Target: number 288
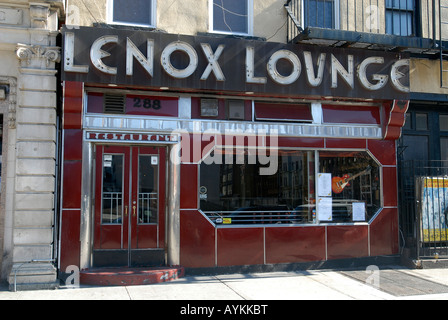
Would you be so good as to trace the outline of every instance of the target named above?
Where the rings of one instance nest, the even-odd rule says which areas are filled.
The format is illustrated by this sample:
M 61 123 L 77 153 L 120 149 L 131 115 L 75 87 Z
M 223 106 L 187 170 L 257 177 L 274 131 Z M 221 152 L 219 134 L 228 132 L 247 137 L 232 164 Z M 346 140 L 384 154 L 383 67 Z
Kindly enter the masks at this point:
M 151 109 L 157 110 L 161 109 L 161 101 L 159 100 L 153 100 L 146 98 L 144 99 L 137 97 L 135 98 L 134 99 L 134 107 L 136 108 L 140 108 L 142 107 L 146 109 Z

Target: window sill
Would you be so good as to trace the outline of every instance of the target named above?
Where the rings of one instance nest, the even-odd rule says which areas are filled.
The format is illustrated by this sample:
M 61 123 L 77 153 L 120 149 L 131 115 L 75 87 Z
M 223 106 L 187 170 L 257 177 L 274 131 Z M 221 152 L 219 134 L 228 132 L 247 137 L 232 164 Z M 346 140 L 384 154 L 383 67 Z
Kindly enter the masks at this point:
M 94 27 L 103 28 L 107 28 L 121 30 L 138 30 L 147 31 L 166 32 L 163 30 L 157 29 L 156 27 L 150 26 L 143 26 L 127 24 L 119 24 L 109 23 L 111 24 L 105 23 L 94 23 L 93 25 Z
M 250 40 L 262 41 L 266 41 L 266 38 L 253 36 L 247 35 L 235 34 L 231 34 L 215 32 L 197 32 L 197 36 L 203 36 L 219 38 L 241 39 Z

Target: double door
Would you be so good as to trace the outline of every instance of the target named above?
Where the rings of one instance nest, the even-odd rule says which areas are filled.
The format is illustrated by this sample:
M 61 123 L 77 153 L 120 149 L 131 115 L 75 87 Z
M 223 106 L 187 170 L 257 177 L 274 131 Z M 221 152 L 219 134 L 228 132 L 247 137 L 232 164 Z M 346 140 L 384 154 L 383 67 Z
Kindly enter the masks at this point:
M 165 261 L 165 209 L 166 149 L 161 147 L 123 146 L 98 145 L 96 148 L 94 212 L 94 229 L 93 266 L 97 267 L 138 266 L 154 266 L 163 265 Z

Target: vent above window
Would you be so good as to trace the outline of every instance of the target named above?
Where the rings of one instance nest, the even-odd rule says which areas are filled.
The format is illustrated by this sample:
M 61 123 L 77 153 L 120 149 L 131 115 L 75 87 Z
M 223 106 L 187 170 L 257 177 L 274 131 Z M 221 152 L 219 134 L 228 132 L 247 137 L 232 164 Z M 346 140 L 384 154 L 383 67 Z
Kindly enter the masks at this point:
M 110 94 L 105 94 L 104 97 L 104 113 L 120 114 L 124 114 L 125 112 L 126 96 L 124 95 Z

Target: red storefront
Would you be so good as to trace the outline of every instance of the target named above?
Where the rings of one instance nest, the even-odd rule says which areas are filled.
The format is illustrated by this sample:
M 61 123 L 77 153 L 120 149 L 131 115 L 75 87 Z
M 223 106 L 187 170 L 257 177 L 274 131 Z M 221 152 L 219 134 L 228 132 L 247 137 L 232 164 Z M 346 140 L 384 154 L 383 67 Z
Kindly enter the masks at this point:
M 63 30 L 64 44 L 63 76 L 64 94 L 62 145 L 62 190 L 61 194 L 59 266 L 62 271 L 72 264 L 83 269 L 102 266 L 126 266 L 182 265 L 187 268 L 200 268 L 313 262 L 343 259 L 395 255 L 399 252 L 397 193 L 396 140 L 400 135 L 409 98 L 409 60 L 400 54 L 364 50 L 292 45 L 231 38 L 174 35 L 154 32 L 93 28 Z

